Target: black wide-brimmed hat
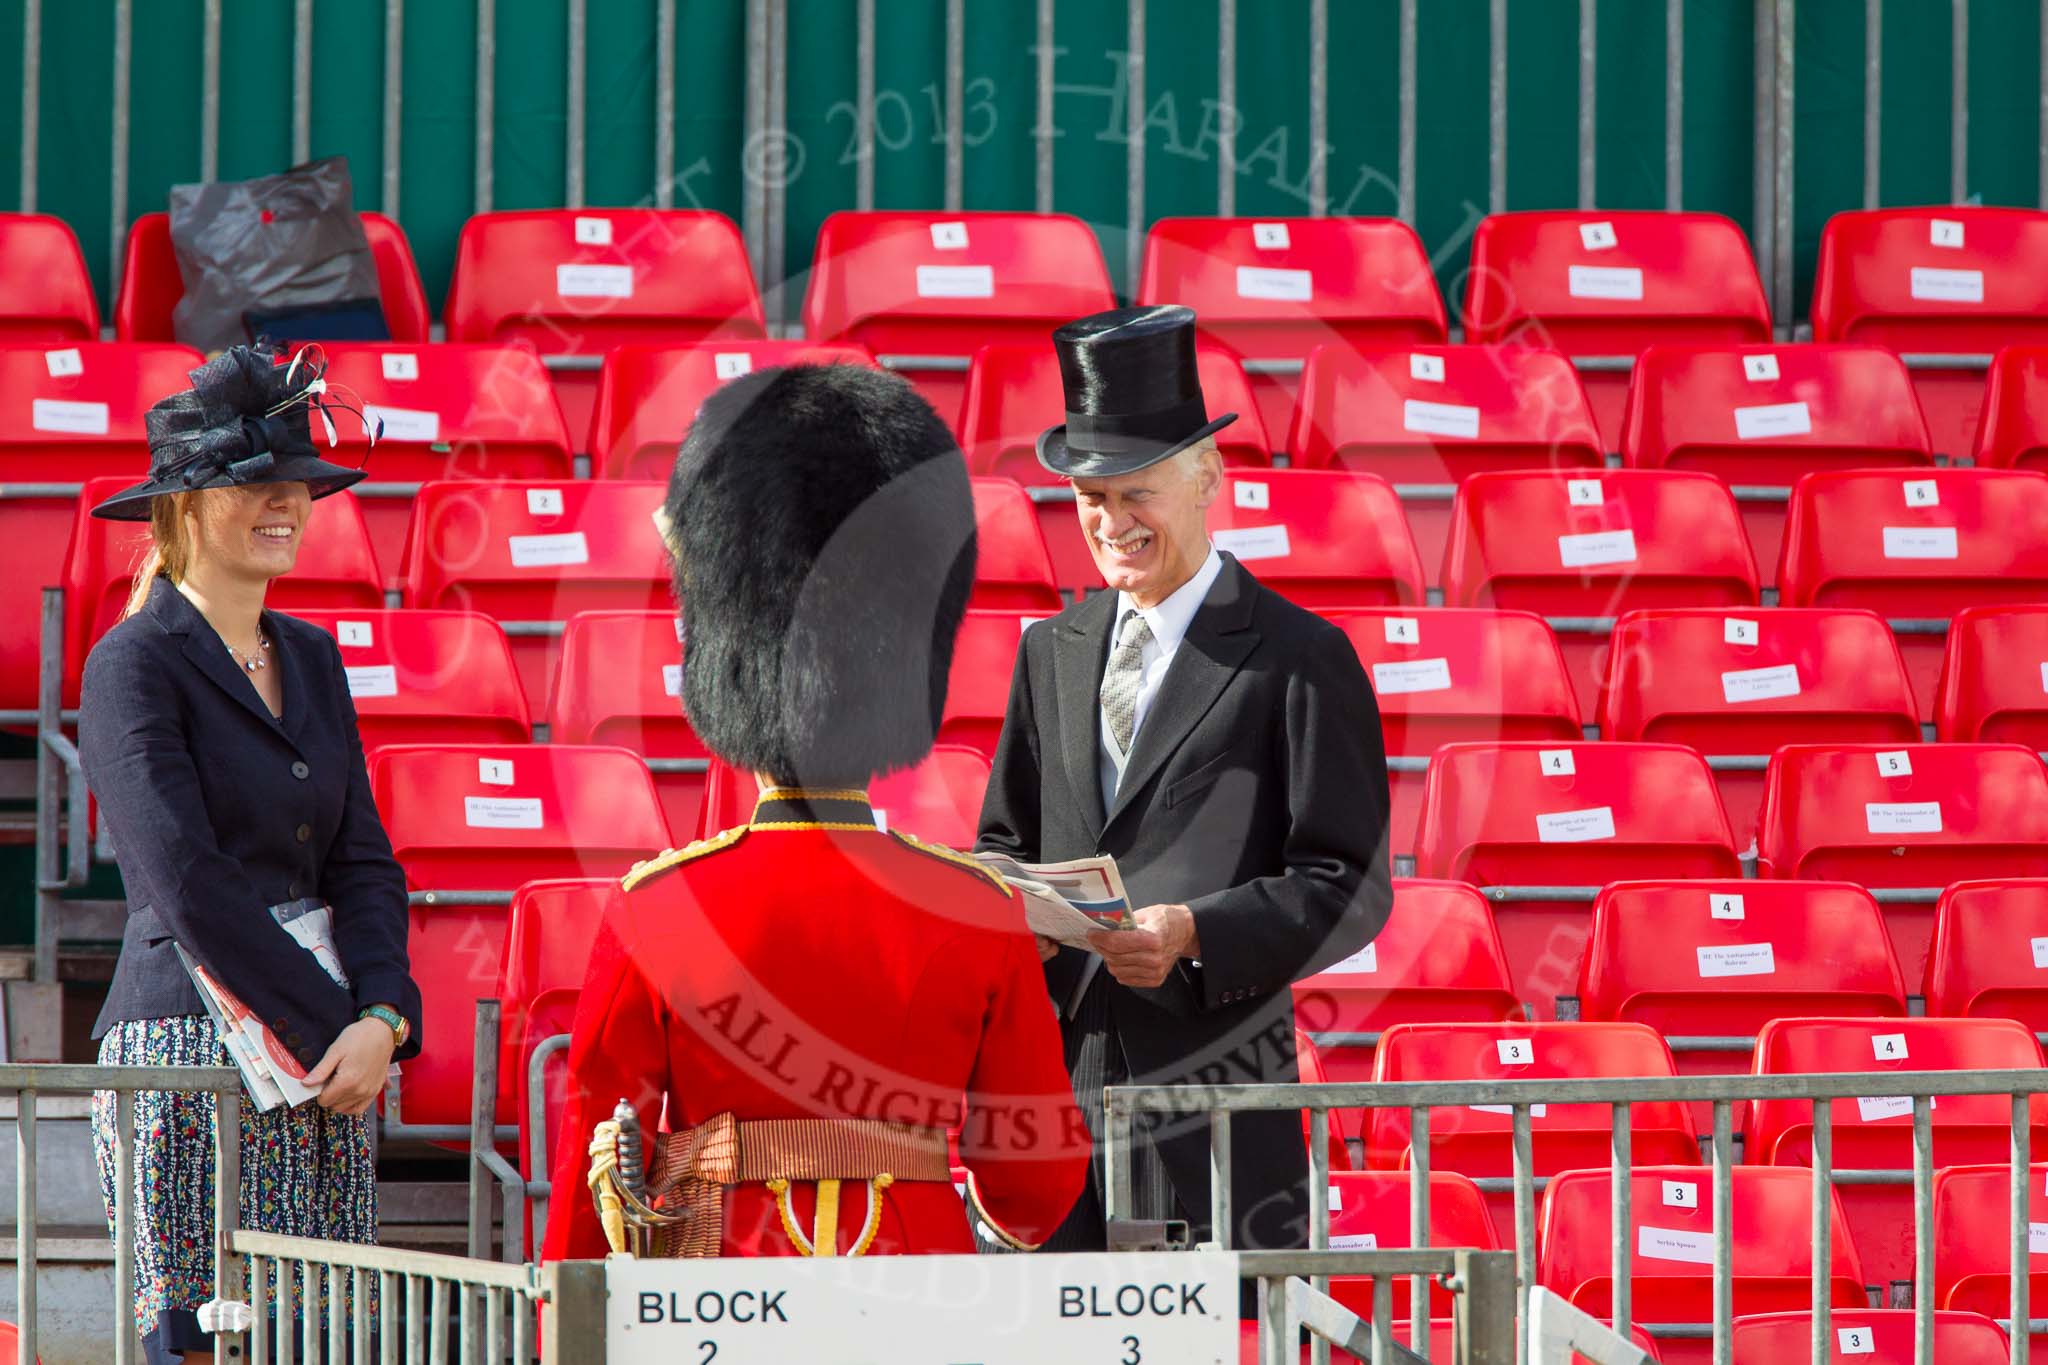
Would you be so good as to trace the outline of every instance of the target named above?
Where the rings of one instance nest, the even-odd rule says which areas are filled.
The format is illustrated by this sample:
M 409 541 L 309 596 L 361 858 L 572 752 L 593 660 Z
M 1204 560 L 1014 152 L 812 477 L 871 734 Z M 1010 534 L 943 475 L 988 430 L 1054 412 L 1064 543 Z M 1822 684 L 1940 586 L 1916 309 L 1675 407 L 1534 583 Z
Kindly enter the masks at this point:
M 1036 455 L 1047 469 L 1067 477 L 1102 478 L 1130 473 L 1165 459 L 1236 420 L 1235 412 L 1210 420 L 1201 390 L 1196 363 L 1195 313 L 1184 306 L 1165 305 L 1112 309 L 1063 325 L 1053 333 L 1065 394 L 1067 421 L 1040 434 Z
M 324 358 L 317 347 L 303 347 L 287 365 L 270 346 L 232 346 L 188 374 L 194 387 L 159 401 L 144 415 L 151 460 L 148 478 L 100 502 L 91 511 L 96 518 L 148 521 L 155 497 L 201 489 L 274 482 L 304 482 L 315 500 L 338 492 L 363 479 L 367 471 L 328 462 L 317 454 L 311 435 L 311 420 L 317 411 L 330 446 L 337 440 L 330 408 L 339 408 L 364 419 L 359 407 L 328 393 Z M 365 424 L 372 446 L 378 433 Z

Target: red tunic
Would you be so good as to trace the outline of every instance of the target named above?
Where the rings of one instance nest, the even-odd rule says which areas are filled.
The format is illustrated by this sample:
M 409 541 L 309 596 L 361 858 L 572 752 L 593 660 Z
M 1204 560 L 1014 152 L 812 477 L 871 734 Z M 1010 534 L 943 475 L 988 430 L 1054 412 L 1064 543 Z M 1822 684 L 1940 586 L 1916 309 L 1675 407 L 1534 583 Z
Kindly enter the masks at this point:
M 609 1251 L 586 1186 L 588 1134 L 624 1097 L 634 1101 L 644 1133 L 696 1125 L 726 1111 L 747 1119 L 866 1118 L 960 1130 L 959 1155 L 971 1173 L 970 1194 L 997 1232 L 1018 1245 L 1036 1245 L 1056 1229 L 1081 1189 L 1091 1148 L 1063 1061 L 1058 1026 L 1020 902 L 999 881 L 960 855 L 877 830 L 859 792 L 797 793 L 765 792 L 751 824 L 662 856 L 626 877 L 626 891 L 598 931 L 569 1049 L 569 1106 L 555 1162 L 544 1258 L 597 1258 Z M 950 1182 L 900 1180 L 888 1189 L 870 1255 L 974 1251 L 963 1198 Z M 721 1255 L 799 1255 L 764 1183 L 727 1189 Z M 868 1182 L 849 1179 L 840 1186 L 838 1254 L 849 1252 L 867 1217 Z M 794 1219 L 807 1238 L 815 1227 L 815 1184 L 790 1185 Z

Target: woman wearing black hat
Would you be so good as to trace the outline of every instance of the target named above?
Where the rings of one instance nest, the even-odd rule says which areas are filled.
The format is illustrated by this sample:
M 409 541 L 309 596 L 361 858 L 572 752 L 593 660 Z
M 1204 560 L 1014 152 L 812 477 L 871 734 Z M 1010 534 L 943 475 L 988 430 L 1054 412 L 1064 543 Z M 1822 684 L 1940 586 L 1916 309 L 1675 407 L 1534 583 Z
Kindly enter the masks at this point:
M 241 1227 L 352 1242 L 374 1242 L 378 1217 L 368 1114 L 393 1058 L 416 1053 L 420 995 L 407 970 L 405 882 L 369 797 L 359 736 L 337 647 L 324 631 L 263 608 L 269 581 L 293 567 L 312 501 L 350 486 L 364 474 L 320 460 L 309 437 L 312 418 L 333 429 L 318 352 L 303 352 L 287 367 L 264 349 L 235 347 L 192 372 L 193 387 L 149 410 L 150 478 L 93 508 L 96 516 L 150 523 L 150 543 L 124 618 L 91 652 L 84 671 L 79 746 L 84 771 L 116 849 L 130 908 L 121 954 L 96 1030 L 103 1065 L 228 1065 L 231 1055 L 193 983 L 193 963 L 275 1036 L 279 1069 L 300 1071 L 315 1100 L 260 1111 L 245 1085 L 241 1110 Z M 134 1202 L 137 1325 L 151 1363 L 212 1358 L 196 1309 L 213 1298 L 214 1103 L 207 1094 L 152 1092 L 136 1097 L 136 1187 L 116 1191 L 114 1096 L 95 1097 L 94 1137 L 111 1225 L 116 1197 Z M 332 953 L 317 958 L 307 942 L 324 922 Z

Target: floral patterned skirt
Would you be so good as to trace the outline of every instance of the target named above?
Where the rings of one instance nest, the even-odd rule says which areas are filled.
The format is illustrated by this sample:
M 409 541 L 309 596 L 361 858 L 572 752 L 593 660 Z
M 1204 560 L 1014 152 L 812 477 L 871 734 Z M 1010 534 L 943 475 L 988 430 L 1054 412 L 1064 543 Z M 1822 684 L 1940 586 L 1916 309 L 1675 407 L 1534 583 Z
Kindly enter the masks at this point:
M 139 1092 L 135 1098 L 136 1143 L 134 1168 L 135 1318 L 150 1365 L 172 1365 L 187 1350 L 212 1351 L 213 1339 L 198 1328 L 197 1309 L 214 1297 L 214 1098 L 205 1092 Z M 258 1114 L 245 1089 L 241 1105 L 240 1225 L 247 1230 L 358 1243 L 376 1242 L 377 1203 L 370 1116 L 336 1115 L 314 1103 Z M 229 1066 L 233 1064 L 208 1016 L 183 1016 L 115 1023 L 101 1041 L 101 1065 Z M 111 1091 L 94 1094 L 93 1129 L 103 1197 L 112 1230 L 115 1210 L 116 1098 Z M 292 1285 L 295 1314 L 304 1291 Z

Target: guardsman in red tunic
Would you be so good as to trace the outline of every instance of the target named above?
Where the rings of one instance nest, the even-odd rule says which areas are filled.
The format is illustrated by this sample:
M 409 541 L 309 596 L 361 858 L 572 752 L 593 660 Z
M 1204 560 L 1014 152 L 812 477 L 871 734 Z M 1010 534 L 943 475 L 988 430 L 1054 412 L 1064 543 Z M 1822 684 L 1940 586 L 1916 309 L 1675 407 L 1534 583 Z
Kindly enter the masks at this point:
M 679 598 L 687 603 L 682 703 L 708 750 L 758 778 L 763 793 L 749 823 L 639 865 L 598 932 L 569 1050 L 569 1099 L 544 1246 L 546 1258 L 596 1258 L 621 1245 L 669 1255 L 860 1255 L 975 1251 L 967 1210 L 952 1178 L 947 1136 L 955 1130 L 969 1199 L 993 1234 L 1018 1247 L 1033 1247 L 1059 1226 L 1082 1186 L 1091 1146 L 1062 1059 L 1058 1028 L 1020 900 L 971 859 L 877 826 L 864 789 L 872 776 L 913 764 L 930 750 L 975 562 L 975 520 L 964 462 L 943 422 L 904 381 L 881 372 L 835 365 L 758 371 L 724 386 L 705 403 L 683 446 L 665 507 Z

